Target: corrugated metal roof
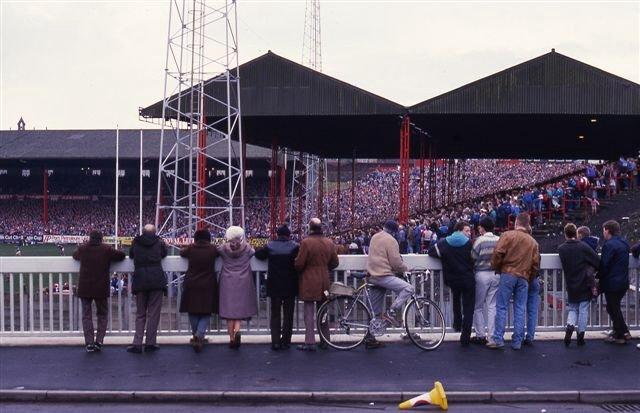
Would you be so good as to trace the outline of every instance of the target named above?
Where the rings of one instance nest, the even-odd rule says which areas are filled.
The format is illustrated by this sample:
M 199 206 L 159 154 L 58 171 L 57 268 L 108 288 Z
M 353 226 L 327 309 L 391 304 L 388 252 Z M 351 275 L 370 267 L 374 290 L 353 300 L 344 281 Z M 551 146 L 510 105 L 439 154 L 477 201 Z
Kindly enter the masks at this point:
M 21 131 L 13 130 L 11 131 L 0 131 L 0 159 L 115 159 L 116 135 L 116 130 L 27 130 Z M 120 129 L 120 159 L 139 159 L 139 142 L 140 130 Z M 143 131 L 144 140 L 143 145 L 144 158 L 157 159 L 159 154 L 160 130 L 156 129 L 148 129 Z M 271 150 L 252 145 L 247 145 L 247 158 L 271 158 Z M 214 145 L 207 149 L 212 156 L 222 157 L 226 156 L 226 146 Z M 165 135 L 164 146 L 164 154 L 168 153 L 173 143 L 169 136 Z M 238 144 L 233 142 L 234 149 L 238 154 Z
M 410 107 L 410 112 L 414 114 L 555 114 L 578 115 L 640 115 L 640 85 L 563 55 L 552 50 L 551 52 L 463 86 L 452 91 L 422 102 Z
M 402 114 L 406 109 L 401 105 L 277 55 L 270 51 L 261 56 L 239 66 L 240 76 L 242 111 L 242 116 L 325 116 L 391 114 Z M 215 80 L 220 77 L 205 81 L 205 93 L 226 101 L 226 83 Z M 142 116 L 154 118 L 162 118 L 162 100 L 140 111 Z M 205 110 L 208 116 L 216 117 L 226 115 L 226 111 L 220 104 L 205 103 Z M 190 103 L 190 89 L 182 93 L 183 112 L 191 112 L 187 108 Z M 170 100 L 177 100 L 177 95 L 173 95 Z

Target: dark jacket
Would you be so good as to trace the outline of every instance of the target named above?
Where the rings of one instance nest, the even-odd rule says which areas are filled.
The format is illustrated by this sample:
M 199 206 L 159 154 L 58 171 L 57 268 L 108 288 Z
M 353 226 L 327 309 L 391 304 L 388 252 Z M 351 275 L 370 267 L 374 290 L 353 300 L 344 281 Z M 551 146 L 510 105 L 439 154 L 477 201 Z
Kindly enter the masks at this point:
M 268 259 L 268 268 L 266 284 L 266 292 L 269 297 L 295 297 L 298 293 L 298 274 L 295 269 L 294 262 L 299 250 L 299 245 L 295 242 L 290 240 L 286 237 L 279 237 L 278 239 L 270 241 L 265 247 L 256 250 L 255 255 L 256 258 L 262 260 Z
M 295 269 L 300 273 L 299 284 L 299 298 L 304 301 L 321 301 L 325 299 L 324 291 L 329 289 L 330 281 L 329 272 L 338 266 L 339 260 L 336 251 L 335 246 L 331 240 L 323 236 L 321 232 L 316 233 L 310 233 L 308 237 L 302 240 L 299 252 L 294 262 Z
M 134 259 L 134 276 L 132 282 L 132 291 L 134 294 L 141 291 L 164 290 L 167 286 L 167 278 L 162 267 L 161 260 L 166 257 L 168 252 L 165 244 L 156 234 L 142 234 L 134 238 L 129 254 L 130 258 Z
M 445 284 L 451 287 L 458 288 L 470 287 L 475 285 L 474 264 L 471 254 L 472 244 L 468 238 L 460 232 L 455 232 L 454 234 L 439 241 L 428 249 L 429 256 L 442 259 L 443 275 Z
M 637 259 L 640 258 L 640 242 L 637 242 L 631 249 L 631 253 L 633 257 Z
M 188 266 L 182 287 L 183 288 L 179 311 L 195 314 L 206 314 L 217 313 L 218 309 L 218 287 L 217 276 L 215 270 L 215 261 L 218 254 L 216 246 L 207 241 L 196 241 L 196 242 L 181 250 L 180 256 L 188 259 Z
M 614 236 L 603 244 L 600 265 L 597 277 L 600 281 L 600 287 L 603 292 L 621 292 L 629 289 L 629 259 L 630 247 L 626 240 L 618 236 Z
M 568 297 L 568 302 L 575 303 L 592 299 L 592 292 L 591 288 L 594 284 L 594 280 L 592 277 L 593 271 L 599 267 L 599 257 L 592 248 L 583 242 L 574 239 L 567 241 L 559 246 L 558 250 L 560 259 L 562 264 Z
M 84 298 L 101 299 L 108 298 L 110 294 L 110 280 L 109 271 L 111 262 L 122 261 L 125 257 L 124 253 L 115 249 L 111 246 L 98 241 L 91 241 L 91 242 L 80 245 L 73 254 L 74 259 L 80 261 L 80 266 L 77 297 Z
M 580 240 L 583 242 L 593 249 L 593 251 L 597 252 L 598 248 L 599 238 L 594 236 L 590 236 Z

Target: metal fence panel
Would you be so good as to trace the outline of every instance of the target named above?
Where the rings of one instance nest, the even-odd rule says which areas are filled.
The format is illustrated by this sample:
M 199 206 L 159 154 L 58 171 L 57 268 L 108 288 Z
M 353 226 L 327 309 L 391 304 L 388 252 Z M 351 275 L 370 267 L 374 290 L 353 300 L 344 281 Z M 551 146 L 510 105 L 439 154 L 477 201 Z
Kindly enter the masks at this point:
M 0 294 L 2 301 L 0 308 L 0 335 L 5 336 L 45 335 L 50 336 L 82 336 L 81 300 L 77 296 L 77 287 L 79 264 L 70 257 L 0 257 Z M 556 254 L 543 254 L 541 269 L 541 297 L 538 315 L 538 331 L 562 330 L 566 321 L 566 286 L 560 265 L 560 260 Z M 114 289 L 108 303 L 108 334 L 129 335 L 133 333 L 136 310 L 135 301 L 129 286 L 133 276 L 133 263 L 128 259 L 121 263 L 114 264 L 112 270 L 117 274 L 119 287 Z M 182 289 L 182 278 L 188 262 L 180 257 L 168 257 L 162 262 L 170 282 L 164 299 L 159 330 L 161 334 L 184 334 L 190 330 L 187 315 L 179 312 Z M 425 282 L 415 286 L 417 291 L 437 303 L 442 308 L 448 330 L 452 328 L 452 294 L 444 284 L 440 261 L 423 255 L 408 255 L 403 257 L 410 268 L 431 269 L 432 275 Z M 256 334 L 268 333 L 270 312 L 270 302 L 265 293 L 266 263 L 254 259 L 251 264 L 254 272 L 258 305 L 258 314 L 242 326 L 249 332 Z M 632 258 L 629 272 L 631 284 L 629 291 L 623 301 L 623 310 L 629 327 L 640 328 L 639 299 L 640 273 L 637 260 Z M 357 287 L 363 282 L 349 275 L 351 271 L 362 271 L 366 266 L 366 256 L 340 256 L 340 266 L 329 275 L 333 280 Z M 606 329 L 610 324 L 603 297 L 591 302 L 589 324 L 589 329 Z M 226 334 L 226 326 L 215 314 L 209 325 L 211 334 Z M 304 326 L 300 302 L 295 305 L 294 332 L 304 332 Z M 510 308 L 508 315 L 508 326 L 512 325 L 513 313 Z M 388 306 L 394 297 L 388 293 L 385 302 Z

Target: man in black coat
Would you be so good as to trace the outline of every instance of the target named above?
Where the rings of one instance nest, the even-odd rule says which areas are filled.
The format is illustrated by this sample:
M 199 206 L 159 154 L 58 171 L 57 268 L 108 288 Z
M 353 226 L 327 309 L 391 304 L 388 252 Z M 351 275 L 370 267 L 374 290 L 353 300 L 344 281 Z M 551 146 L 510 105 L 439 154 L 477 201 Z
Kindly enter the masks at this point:
M 266 284 L 268 295 L 271 301 L 271 318 L 270 322 L 272 349 L 276 351 L 282 349 L 286 349 L 290 347 L 292 332 L 295 301 L 298 290 L 298 275 L 294 267 L 294 261 L 300 246 L 295 242 L 290 240 L 290 229 L 286 226 L 282 226 L 277 229 L 277 239 L 271 241 L 264 247 L 255 251 L 255 257 L 261 260 L 268 259 L 268 268 Z M 281 322 L 281 310 L 284 315 Z
M 603 224 L 603 234 L 605 241 L 602 250 L 600 265 L 597 277 L 600 281 L 600 287 L 605 296 L 606 302 L 606 309 L 612 321 L 613 326 L 613 330 L 611 335 L 605 339 L 606 342 L 620 344 L 625 344 L 631 337 L 621 309 L 621 302 L 629 287 L 629 259 L 630 249 L 629 245 L 625 239 L 621 237 L 621 229 L 619 223 L 614 220 L 610 220 Z
M 451 288 L 454 308 L 454 324 L 456 324 L 456 318 L 461 319 L 461 334 L 460 338 L 461 346 L 469 346 L 475 303 L 475 284 L 474 263 L 471 256 L 472 244 L 470 240 L 471 234 L 471 228 L 469 224 L 463 221 L 458 221 L 455 226 L 453 234 L 439 241 L 429 248 L 428 255 L 442 259 L 443 275 L 445 284 Z M 462 303 L 462 310 L 456 302 L 455 296 L 461 297 Z
M 156 340 L 164 291 L 167 287 L 167 278 L 162 267 L 161 260 L 166 257 L 168 253 L 166 245 L 155 233 L 155 226 L 149 224 L 144 227 L 142 234 L 134 238 L 129 254 L 134 261 L 134 274 L 132 282 L 132 292 L 136 297 L 136 329 L 132 345 L 127 348 L 127 352 L 141 353 L 143 338 L 146 325 L 146 339 L 144 351 L 151 352 L 159 349 Z
M 577 240 L 577 230 L 574 224 L 570 223 L 565 226 L 564 231 L 566 242 L 560 245 L 558 249 L 565 280 L 568 298 L 568 312 L 564 343 L 569 346 L 573 332 L 577 328 L 577 345 L 585 345 L 584 337 L 588 318 L 590 301 L 592 297 L 592 288 L 595 282 L 593 275 L 594 271 L 599 267 L 599 258 L 595 251 L 586 243 Z
M 94 230 L 90 233 L 88 242 L 79 246 L 73 254 L 73 258 L 80 262 L 78 289 L 78 295 L 82 303 L 82 322 L 87 352 L 101 351 L 108 323 L 108 298 L 110 294 L 110 282 L 109 271 L 111 263 L 124 260 L 125 254 L 102 242 L 103 238 L 101 231 Z M 97 332 L 94 331 L 92 316 L 92 301 L 96 302 Z

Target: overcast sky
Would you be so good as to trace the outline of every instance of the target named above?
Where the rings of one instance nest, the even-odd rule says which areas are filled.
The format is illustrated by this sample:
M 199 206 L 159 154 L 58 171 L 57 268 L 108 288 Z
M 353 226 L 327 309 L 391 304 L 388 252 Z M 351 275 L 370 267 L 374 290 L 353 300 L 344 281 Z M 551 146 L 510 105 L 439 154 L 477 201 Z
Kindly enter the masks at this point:
M 321 9 L 323 69 L 325 73 L 405 105 L 413 104 L 545 53 L 554 48 L 559 52 L 640 84 L 640 1 L 606 2 L 530 2 L 322 1 Z M 28 127 L 57 129 L 113 128 L 118 124 L 124 128 L 150 127 L 137 119 L 137 107 L 149 105 L 162 98 L 169 1 L 50 1 L 44 2 L 0 0 L 0 129 L 16 128 L 17 119 L 23 115 Z M 238 1 L 240 58 L 243 63 L 269 50 L 295 61 L 301 61 L 305 1 Z

